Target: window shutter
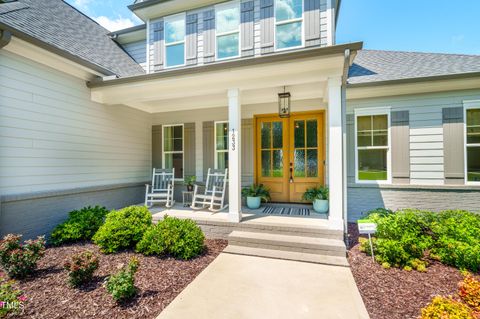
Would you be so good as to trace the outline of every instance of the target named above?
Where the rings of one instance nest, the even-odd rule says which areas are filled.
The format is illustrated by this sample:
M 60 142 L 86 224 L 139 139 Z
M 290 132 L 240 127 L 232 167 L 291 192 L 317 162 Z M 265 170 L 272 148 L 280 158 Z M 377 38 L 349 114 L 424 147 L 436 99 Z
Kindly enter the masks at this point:
M 203 158 L 204 178 L 206 178 L 208 172 L 208 168 L 214 168 L 214 154 L 215 150 L 214 143 L 214 121 L 207 121 L 203 123 Z
M 270 53 L 274 51 L 274 34 L 275 30 L 274 21 L 274 0 L 260 0 L 260 14 L 261 50 L 261 54 Z
M 355 182 L 355 157 L 356 159 L 355 150 L 355 131 L 354 118 L 354 114 L 346 114 L 346 122 L 347 156 L 347 182 Z
M 410 184 L 410 138 L 409 115 L 409 111 L 396 111 L 391 113 L 391 130 L 392 164 L 392 182 L 399 184 Z
M 186 16 L 186 61 L 187 65 L 192 65 L 197 64 L 197 59 L 198 25 L 198 14 L 191 14 Z
M 204 24 L 203 38 L 204 46 L 204 58 L 206 63 L 214 61 L 215 55 L 215 10 L 209 10 L 204 12 L 203 16 Z
M 162 168 L 162 126 L 160 125 L 156 125 L 152 126 L 152 168 Z
M 453 107 L 451 108 L 443 108 L 442 110 L 444 143 L 444 162 L 445 184 L 464 184 L 465 177 L 464 156 L 464 109 L 461 107 Z
M 305 0 L 304 5 L 304 11 L 305 45 L 308 46 L 319 45 L 321 37 L 320 28 L 320 0 Z
M 195 141 L 195 123 L 184 123 L 184 161 L 185 165 L 184 170 L 184 177 L 191 176 L 196 176 L 196 164 Z
M 153 35 L 154 57 L 154 71 L 158 71 L 158 70 L 162 69 L 164 62 L 164 49 L 163 51 L 164 45 L 164 25 L 163 21 L 152 24 L 154 25 L 153 26 Z
M 242 56 L 250 56 L 254 55 L 254 1 L 250 1 L 241 3 L 241 48 Z

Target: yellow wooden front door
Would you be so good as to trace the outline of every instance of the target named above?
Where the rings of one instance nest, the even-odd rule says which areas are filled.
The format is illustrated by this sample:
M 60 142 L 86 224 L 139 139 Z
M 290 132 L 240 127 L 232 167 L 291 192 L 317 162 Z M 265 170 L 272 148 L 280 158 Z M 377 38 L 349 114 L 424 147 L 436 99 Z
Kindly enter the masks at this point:
M 297 113 L 286 119 L 275 116 L 256 116 L 256 180 L 258 184 L 263 184 L 270 189 L 272 201 L 277 202 L 301 202 L 302 193 L 309 187 L 324 184 L 324 160 L 325 156 L 324 141 L 324 112 L 314 113 Z

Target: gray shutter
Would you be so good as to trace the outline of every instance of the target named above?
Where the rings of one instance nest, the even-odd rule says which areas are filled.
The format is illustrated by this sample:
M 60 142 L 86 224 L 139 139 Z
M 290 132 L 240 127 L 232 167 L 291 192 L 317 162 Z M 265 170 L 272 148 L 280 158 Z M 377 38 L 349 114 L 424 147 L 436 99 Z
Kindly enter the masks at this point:
M 445 184 L 464 184 L 465 177 L 464 156 L 464 111 L 462 107 L 454 107 L 452 108 L 443 108 L 442 112 L 443 114 L 443 124 L 444 146 L 444 162 Z
M 254 130 L 253 119 L 242 119 L 242 127 L 241 142 L 242 146 L 241 151 L 242 173 L 242 186 L 253 184 L 254 180 L 254 160 L 255 156 L 254 149 Z
M 186 16 L 186 65 L 192 65 L 197 64 L 197 59 L 198 25 L 198 14 L 191 14 Z
M 184 166 L 185 164 L 184 171 L 184 177 L 191 176 L 196 176 L 196 165 L 195 142 L 195 123 L 185 123 L 184 126 Z
M 153 35 L 154 57 L 154 71 L 157 71 L 163 68 L 164 60 L 164 25 L 163 21 L 152 24 L 153 26 Z
M 152 168 L 162 168 L 162 126 L 160 125 L 156 125 L 152 126 Z
M 215 57 L 215 10 L 208 10 L 203 13 L 204 27 L 203 35 L 204 55 L 204 62 L 206 63 L 214 61 Z
M 204 180 L 206 179 L 208 168 L 214 168 L 214 149 L 215 151 L 214 144 L 214 121 L 208 121 L 203 123 L 203 160 L 204 176 Z
M 250 56 L 254 55 L 254 0 L 246 2 L 241 3 L 241 56 Z
M 354 118 L 354 114 L 346 114 L 346 141 L 347 145 L 346 149 L 347 155 L 346 153 L 347 159 L 347 183 L 355 183 L 355 156 L 356 158 L 355 149 L 355 139 Z
M 321 21 L 320 14 L 320 0 L 305 0 L 304 5 L 304 11 L 305 45 L 308 46 L 321 45 L 320 39 L 321 41 L 320 22 Z
M 392 182 L 399 184 L 410 184 L 410 139 L 409 116 L 409 111 L 396 111 L 391 113 L 391 136 L 392 158 Z
M 260 0 L 260 24 L 261 52 L 262 54 L 274 52 L 274 31 L 274 0 Z

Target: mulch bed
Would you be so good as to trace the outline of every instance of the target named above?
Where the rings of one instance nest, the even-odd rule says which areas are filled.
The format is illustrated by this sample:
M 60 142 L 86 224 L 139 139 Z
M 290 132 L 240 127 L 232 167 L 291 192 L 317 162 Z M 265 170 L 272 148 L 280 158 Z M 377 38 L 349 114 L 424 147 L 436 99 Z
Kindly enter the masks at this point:
M 349 235 L 350 247 L 348 253 L 348 259 L 356 282 L 371 319 L 401 319 L 418 318 L 421 312 L 421 308 L 425 307 L 436 295 L 446 296 L 455 294 L 457 290 L 457 285 L 463 278 L 458 269 L 447 266 L 435 261 L 427 267 L 427 272 L 407 271 L 392 268 L 387 270 L 377 263 L 373 261 L 371 257 L 359 251 L 357 223 L 350 223 L 349 228 Z
M 110 319 L 123 318 L 155 318 L 197 275 L 213 261 L 226 246 L 227 242 L 223 240 L 206 240 L 206 252 L 201 256 L 189 261 L 178 260 L 171 258 L 148 257 L 129 251 L 108 255 L 100 254 L 98 247 L 90 243 L 86 243 L 47 249 L 44 257 L 39 261 L 37 270 L 33 278 L 18 282 L 19 288 L 23 290 L 28 298 L 24 313 L 18 318 L 106 318 Z M 135 284 L 139 291 L 136 297 L 127 303 L 119 305 L 115 303 L 102 285 L 107 276 L 118 271 L 119 267 L 127 263 L 132 256 L 136 256 L 140 262 L 140 266 L 136 276 Z M 63 268 L 63 263 L 70 255 L 88 249 L 94 251 L 100 255 L 100 264 L 92 283 L 80 289 L 70 288 L 67 283 L 68 279 L 67 273 Z

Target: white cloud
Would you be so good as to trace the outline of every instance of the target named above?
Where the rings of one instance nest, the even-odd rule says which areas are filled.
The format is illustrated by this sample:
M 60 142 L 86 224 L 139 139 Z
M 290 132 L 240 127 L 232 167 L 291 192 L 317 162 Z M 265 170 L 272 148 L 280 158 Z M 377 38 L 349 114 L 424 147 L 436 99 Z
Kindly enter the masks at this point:
M 124 18 L 120 17 L 116 19 L 111 19 L 108 17 L 104 16 L 100 16 L 98 17 L 93 17 L 94 20 L 111 32 L 131 27 L 135 25 L 133 21 L 132 20 L 128 18 Z M 88 0 L 75 0 L 78 1 L 90 1 Z
M 86 10 L 84 9 L 87 9 L 88 4 L 93 0 L 74 0 L 73 2 L 76 7 Z

